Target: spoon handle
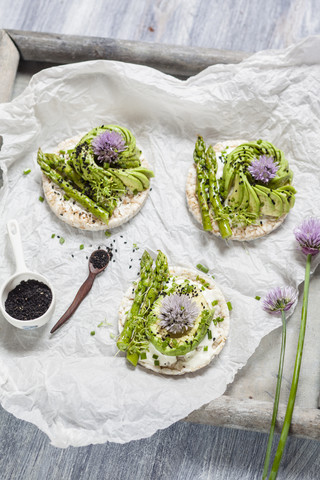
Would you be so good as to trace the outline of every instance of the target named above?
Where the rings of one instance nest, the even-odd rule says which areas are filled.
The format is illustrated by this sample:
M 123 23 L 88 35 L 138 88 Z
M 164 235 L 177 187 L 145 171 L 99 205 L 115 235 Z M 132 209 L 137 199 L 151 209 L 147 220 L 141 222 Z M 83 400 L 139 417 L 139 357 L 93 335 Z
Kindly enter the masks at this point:
M 78 291 L 72 303 L 67 310 L 58 321 L 51 330 L 50 333 L 53 333 L 71 317 L 78 307 L 83 300 L 87 295 L 91 289 L 93 283 L 96 276 L 94 273 L 90 272 L 87 278 Z
M 8 221 L 7 225 L 7 229 L 13 251 L 16 264 L 16 273 L 20 273 L 27 270 L 24 259 L 22 244 L 19 225 L 16 220 L 13 219 Z

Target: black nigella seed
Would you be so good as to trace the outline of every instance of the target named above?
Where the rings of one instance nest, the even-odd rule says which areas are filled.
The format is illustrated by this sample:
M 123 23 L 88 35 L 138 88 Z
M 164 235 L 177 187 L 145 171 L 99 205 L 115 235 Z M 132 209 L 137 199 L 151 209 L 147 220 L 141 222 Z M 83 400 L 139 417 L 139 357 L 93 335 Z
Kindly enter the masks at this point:
M 103 250 L 96 250 L 90 257 L 90 262 L 96 270 L 105 267 L 103 266 L 107 265 L 112 256 L 107 252 Z
M 45 284 L 36 280 L 31 279 L 22 282 L 9 292 L 8 296 L 5 302 L 5 310 L 10 316 L 19 320 L 30 320 L 41 317 L 48 309 L 52 301 L 52 293 L 49 287 Z

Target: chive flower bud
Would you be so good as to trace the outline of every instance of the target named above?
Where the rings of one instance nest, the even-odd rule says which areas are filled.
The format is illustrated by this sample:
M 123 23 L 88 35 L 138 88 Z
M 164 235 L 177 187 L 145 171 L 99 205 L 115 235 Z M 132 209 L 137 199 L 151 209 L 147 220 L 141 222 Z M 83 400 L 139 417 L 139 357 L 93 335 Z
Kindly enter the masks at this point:
M 97 156 L 96 162 L 102 165 L 105 163 L 113 164 L 117 161 L 119 153 L 125 150 L 126 146 L 124 141 L 120 133 L 113 131 L 106 130 L 106 131 L 96 137 L 92 141 L 92 146 L 94 154 Z
M 296 290 L 293 287 L 287 286 L 285 287 L 276 287 L 269 291 L 263 300 L 263 304 L 262 306 L 265 311 L 273 315 L 281 315 L 281 311 L 286 311 L 290 310 L 293 305 L 297 302 L 298 294 Z
M 175 334 L 183 333 L 193 326 L 195 320 L 199 314 L 199 308 L 195 302 L 187 295 L 183 294 L 180 295 L 176 294 L 171 294 L 163 299 L 160 312 L 160 326 L 169 332 Z
M 251 164 L 248 168 L 248 171 L 256 181 L 259 181 L 265 184 L 267 184 L 271 179 L 275 177 L 279 167 L 274 161 L 274 157 L 264 155 L 260 155 L 258 159 L 254 159 Z
M 299 244 L 302 251 L 305 255 L 309 255 L 314 256 L 318 254 L 320 250 L 320 219 L 311 217 L 303 221 L 301 225 L 294 230 L 295 237 Z

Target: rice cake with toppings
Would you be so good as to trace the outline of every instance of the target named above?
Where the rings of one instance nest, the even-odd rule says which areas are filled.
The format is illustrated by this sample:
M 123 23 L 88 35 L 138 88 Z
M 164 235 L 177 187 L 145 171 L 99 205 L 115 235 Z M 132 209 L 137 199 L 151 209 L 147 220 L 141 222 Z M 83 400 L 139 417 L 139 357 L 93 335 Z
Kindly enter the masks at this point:
M 182 280 L 181 282 L 187 279 L 201 287 L 202 283 L 197 278 L 203 279 L 209 286 L 202 292 L 210 305 L 215 300 L 219 301 L 214 308 L 214 318 L 221 317 L 225 319 L 215 325 L 212 320 L 210 327 L 212 338 L 210 339 L 206 336 L 195 349 L 183 356 L 170 356 L 161 354 L 150 342 L 146 359 L 139 359 L 139 364 L 144 367 L 154 372 L 169 375 L 181 375 L 195 372 L 209 365 L 212 361 L 222 350 L 226 342 L 229 332 L 230 319 L 228 306 L 224 297 L 221 291 L 212 278 L 207 275 L 200 273 L 196 270 L 179 267 L 169 267 L 170 275 Z M 134 288 L 130 285 L 122 300 L 119 309 L 119 332 L 121 332 L 125 323 L 127 313 L 131 308 L 134 298 L 135 292 Z M 155 365 L 153 355 L 157 355 L 160 365 Z M 208 351 L 204 351 L 204 347 L 208 347 Z
M 287 215 L 287 213 L 278 218 L 269 216 L 263 216 L 259 218 L 259 224 L 252 224 L 245 226 L 231 226 L 232 236 L 229 240 L 246 241 L 250 241 L 264 236 L 270 233 L 279 227 L 285 219 Z M 188 208 L 196 221 L 202 225 L 202 218 L 198 198 L 196 192 L 196 182 L 197 178 L 195 165 L 193 163 L 188 172 L 186 184 L 186 197 Z M 235 148 L 242 144 L 248 142 L 245 140 L 232 140 L 230 141 L 220 142 L 213 146 L 214 151 L 218 154 L 217 157 L 228 148 L 228 154 Z M 214 219 L 212 212 L 210 212 L 212 227 L 211 233 L 217 236 L 221 236 L 217 223 Z M 218 170 L 218 177 L 219 175 L 219 168 Z
M 108 224 L 107 224 L 90 212 L 86 210 L 76 201 L 71 198 L 65 200 L 65 191 L 53 182 L 42 172 L 42 180 L 44 195 L 49 207 L 58 218 L 73 227 L 84 230 L 93 231 L 109 230 L 118 227 L 127 222 L 138 213 L 146 202 L 150 189 L 150 187 L 136 194 L 129 192 L 120 199 L 116 208 L 111 216 Z M 52 153 L 58 154 L 60 150 L 66 151 L 75 147 L 84 134 L 81 134 L 62 141 Z M 149 168 L 148 162 L 141 156 L 140 159 L 142 167 Z

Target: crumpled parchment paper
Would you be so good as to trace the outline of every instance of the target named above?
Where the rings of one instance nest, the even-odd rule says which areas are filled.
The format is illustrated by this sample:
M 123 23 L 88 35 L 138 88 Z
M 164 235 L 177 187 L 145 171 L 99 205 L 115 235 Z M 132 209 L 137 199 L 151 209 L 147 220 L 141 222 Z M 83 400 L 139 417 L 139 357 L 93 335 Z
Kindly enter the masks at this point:
M 54 317 L 50 323 L 35 331 L 19 331 L 0 318 L 0 399 L 3 407 L 18 417 L 35 424 L 48 435 L 53 445 L 60 447 L 79 446 L 109 441 L 124 442 L 149 436 L 184 417 L 194 410 L 220 396 L 266 335 L 281 324 L 279 320 L 264 313 L 255 295 L 263 296 L 270 287 L 287 284 L 296 286 L 303 281 L 305 260 L 297 248 L 292 230 L 307 216 L 318 214 L 320 205 L 319 165 L 320 137 L 320 56 L 320 37 L 313 37 L 285 50 L 260 52 L 238 65 L 215 65 L 184 82 L 146 67 L 105 61 L 98 61 L 55 67 L 36 74 L 27 89 L 11 103 L 0 106 L 0 131 L 4 139 L 0 165 L 4 171 L 4 186 L 1 190 L 1 222 L 0 239 L 3 251 L 0 269 L 2 282 L 14 272 L 15 267 L 5 225 L 9 219 L 16 218 L 20 225 L 26 263 L 29 268 L 48 277 L 53 283 L 57 299 Z M 139 367 L 134 370 L 117 351 L 114 338 L 117 334 L 117 310 L 123 294 L 137 275 L 141 253 L 146 246 L 166 252 L 171 264 L 192 267 L 199 263 L 207 264 L 226 297 L 232 304 L 230 336 L 222 353 L 204 370 L 178 378 L 156 375 Z M 40 171 L 36 163 L 36 153 L 39 146 L 50 152 L 61 140 L 108 122 L 130 128 L 155 172 L 149 199 L 139 215 L 107 237 L 102 232 L 92 233 L 79 231 L 61 222 L 39 198 L 42 192 Z M 250 243 L 226 243 L 202 231 L 188 212 L 185 199 L 185 182 L 197 134 L 203 135 L 207 143 L 238 138 L 269 140 L 285 152 L 294 173 L 294 183 L 297 189 L 296 204 L 281 227 L 266 237 Z M 52 336 L 48 332 L 68 306 L 87 275 L 87 257 L 96 247 L 111 245 L 114 250 L 114 260 L 96 281 L 91 292 L 68 323 Z M 22 175 L 26 168 L 32 169 L 30 175 Z M 66 242 L 61 245 L 57 236 L 62 236 Z M 133 251 L 135 243 L 140 249 Z

